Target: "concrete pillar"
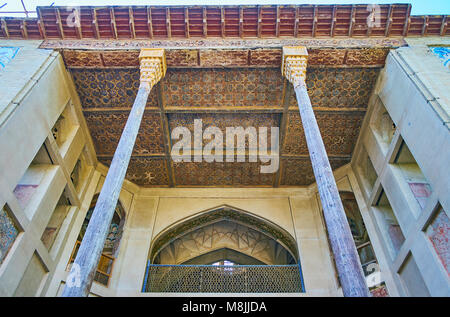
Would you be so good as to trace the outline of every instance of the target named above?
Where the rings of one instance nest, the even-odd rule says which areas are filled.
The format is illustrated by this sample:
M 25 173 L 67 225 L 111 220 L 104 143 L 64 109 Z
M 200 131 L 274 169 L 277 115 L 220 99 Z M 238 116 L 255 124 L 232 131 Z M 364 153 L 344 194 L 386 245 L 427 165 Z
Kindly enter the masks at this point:
M 166 71 L 165 54 L 164 49 L 142 49 L 139 57 L 141 74 L 140 79 L 140 86 L 134 103 L 120 139 L 90 221 L 67 280 L 62 296 L 65 297 L 75 297 L 88 296 L 95 273 L 103 248 L 118 199 L 138 132 L 150 91 L 153 86 L 164 76 Z
M 307 91 L 305 80 L 306 79 L 307 51 L 305 47 L 283 47 L 283 53 L 282 74 L 293 84 L 297 99 L 301 118 L 313 169 L 322 205 L 330 242 L 344 296 L 349 297 L 365 297 L 369 296 L 368 288 L 346 216 L 343 207 L 332 171 Z

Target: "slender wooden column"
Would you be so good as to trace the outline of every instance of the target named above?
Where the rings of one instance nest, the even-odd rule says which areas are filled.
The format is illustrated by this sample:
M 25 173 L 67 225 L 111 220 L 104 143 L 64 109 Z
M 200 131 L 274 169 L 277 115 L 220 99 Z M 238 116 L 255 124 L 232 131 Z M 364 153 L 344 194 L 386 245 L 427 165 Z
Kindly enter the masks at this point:
M 62 296 L 67 297 L 79 297 L 88 295 L 103 248 L 118 199 L 141 122 L 149 94 L 151 89 L 165 74 L 166 69 L 165 58 L 165 53 L 163 49 L 142 49 L 139 57 L 141 70 L 140 85 L 136 98 L 123 131 L 94 210 L 66 283 Z
M 307 91 L 305 80 L 306 76 L 307 52 L 305 47 L 283 47 L 283 59 L 282 72 L 293 85 L 295 90 L 304 131 L 314 173 L 323 209 L 324 216 L 332 249 L 334 256 L 339 277 L 344 295 L 348 297 L 364 297 L 369 296 L 365 278 L 362 269 L 359 258 L 347 220 L 328 158 Z

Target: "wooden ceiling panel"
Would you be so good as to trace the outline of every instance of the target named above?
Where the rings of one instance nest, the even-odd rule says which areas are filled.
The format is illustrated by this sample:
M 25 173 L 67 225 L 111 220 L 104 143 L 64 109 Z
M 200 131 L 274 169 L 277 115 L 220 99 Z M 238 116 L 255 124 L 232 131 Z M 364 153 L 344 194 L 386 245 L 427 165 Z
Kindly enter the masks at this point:
M 151 187 L 165 187 L 169 186 L 169 173 L 167 160 L 165 158 L 132 156 L 130 160 L 126 175 L 126 179 L 140 186 Z M 99 157 L 99 161 L 103 164 L 109 167 L 112 161 L 112 157 Z
M 234 113 L 230 112 L 224 113 L 190 113 L 168 113 L 169 128 L 171 133 L 177 127 L 187 127 L 191 133 L 192 141 L 194 140 L 194 120 L 197 119 L 201 120 L 203 132 L 207 128 L 213 126 L 219 128 L 223 135 L 223 148 L 225 149 L 227 145 L 226 138 L 226 128 L 232 128 L 241 127 L 246 130 L 249 127 L 255 127 L 257 134 L 259 127 L 267 127 L 268 142 L 268 146 L 271 147 L 270 139 L 271 135 L 270 131 L 272 127 L 280 127 L 280 113 Z M 255 149 L 250 147 L 247 138 L 246 141 L 246 149 Z M 200 143 L 204 145 L 210 142 L 210 140 L 204 140 Z M 236 145 L 235 141 L 232 142 Z
M 282 158 L 281 165 L 281 186 L 307 186 L 315 182 L 314 175 L 309 157 L 302 158 Z M 350 162 L 350 158 L 347 159 L 330 157 L 329 159 L 331 167 L 334 170 Z
M 376 68 L 349 68 L 345 69 L 329 68 L 308 68 L 307 75 L 307 82 L 308 91 L 313 107 L 318 108 L 340 108 L 343 110 L 346 108 L 355 108 L 364 109 L 366 108 L 375 83 L 379 73 L 380 69 Z M 290 107 L 295 110 L 298 106 L 297 101 L 293 92 L 290 98 Z
M 210 69 L 206 71 L 198 69 L 182 69 L 178 70 L 169 70 L 164 79 L 164 95 L 166 107 L 202 107 L 206 108 L 243 107 L 281 107 L 283 80 L 279 69 Z
M 84 114 L 98 156 L 113 156 L 130 111 L 85 111 Z M 133 155 L 141 156 L 146 155 L 165 155 L 163 130 L 161 120 L 159 113 L 145 111 L 133 151 Z
M 362 110 L 361 112 L 315 111 L 317 121 L 328 156 L 342 155 L 351 156 L 357 139 L 359 135 L 359 131 L 365 114 Z M 282 149 L 282 155 L 309 155 L 301 119 L 299 112 L 289 112 L 286 135 Z
M 252 187 L 257 186 L 270 187 L 273 185 L 274 173 L 260 173 L 261 162 L 248 162 L 248 158 L 245 162 L 214 162 L 210 163 L 204 162 L 199 163 L 193 162 L 184 162 L 174 163 L 175 186 L 202 186 L 229 187 L 233 186 L 238 187 Z
M 224 68 L 182 69 L 170 68 L 165 77 L 152 91 L 137 139 L 126 178 L 142 186 L 296 186 L 310 185 L 314 180 L 296 102 L 291 89 L 287 89 L 278 68 Z M 308 69 L 307 84 L 319 126 L 332 166 L 338 167 L 349 162 L 358 136 L 370 94 L 379 72 L 379 68 L 338 68 L 320 67 Z M 137 68 L 109 68 L 93 69 L 73 68 L 72 73 L 83 107 L 85 117 L 100 161 L 107 164 L 113 155 L 133 102 L 139 81 L 139 72 Z M 174 162 L 170 156 L 171 147 L 177 140 L 170 140 L 171 132 L 177 127 L 186 127 L 191 133 L 193 145 L 194 119 L 201 119 L 203 132 L 207 127 L 216 126 L 223 132 L 224 148 L 226 148 L 226 127 L 279 127 L 282 144 L 280 156 L 280 170 L 269 174 L 260 173 L 260 167 L 267 164 L 260 161 L 250 163 L 247 155 L 244 162 Z M 246 150 L 251 147 L 246 139 Z M 202 141 L 203 146 L 210 140 Z M 281 123 L 286 116 L 286 124 Z M 287 99 L 289 104 L 282 104 Z M 283 97 L 287 90 L 289 95 Z
M 82 104 L 85 109 L 131 109 L 135 99 L 139 85 L 139 69 L 72 69 L 71 73 Z M 147 108 L 157 108 L 158 104 L 155 89 L 150 94 L 147 104 Z

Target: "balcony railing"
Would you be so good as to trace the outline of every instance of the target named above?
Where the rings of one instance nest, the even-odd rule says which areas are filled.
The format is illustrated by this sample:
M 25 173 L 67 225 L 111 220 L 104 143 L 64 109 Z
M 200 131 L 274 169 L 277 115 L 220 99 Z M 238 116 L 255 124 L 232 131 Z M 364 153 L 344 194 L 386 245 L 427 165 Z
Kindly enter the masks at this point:
M 162 265 L 148 264 L 143 288 L 143 292 L 195 293 L 295 293 L 304 292 L 303 282 L 300 269 L 298 265 Z

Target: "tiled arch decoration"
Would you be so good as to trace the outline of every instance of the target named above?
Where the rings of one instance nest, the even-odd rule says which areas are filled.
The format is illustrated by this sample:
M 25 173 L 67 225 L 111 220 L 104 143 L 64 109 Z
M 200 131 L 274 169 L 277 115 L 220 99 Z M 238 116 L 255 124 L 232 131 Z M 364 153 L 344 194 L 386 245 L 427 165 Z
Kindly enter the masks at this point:
M 155 258 L 161 250 L 179 237 L 200 228 L 210 224 L 216 223 L 223 220 L 227 220 L 244 225 L 252 229 L 260 232 L 272 238 L 281 245 L 298 261 L 299 257 L 298 253 L 297 244 L 291 234 L 279 226 L 272 222 L 242 210 L 227 206 L 219 207 L 173 225 L 162 232 L 155 237 L 151 244 L 149 258 L 152 263 Z

